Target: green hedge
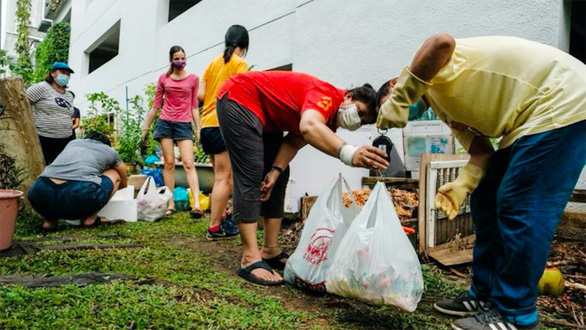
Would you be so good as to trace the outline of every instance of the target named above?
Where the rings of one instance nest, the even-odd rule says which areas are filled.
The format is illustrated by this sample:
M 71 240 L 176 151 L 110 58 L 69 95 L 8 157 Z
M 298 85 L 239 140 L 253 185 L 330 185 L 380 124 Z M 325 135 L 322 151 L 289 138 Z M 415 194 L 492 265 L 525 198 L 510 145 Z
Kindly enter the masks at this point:
M 70 27 L 69 23 L 63 22 L 59 22 L 50 28 L 45 36 L 44 40 L 39 45 L 35 53 L 36 66 L 34 72 L 34 81 L 37 82 L 44 80 L 52 64 L 57 61 L 68 62 L 68 55 L 70 39 Z

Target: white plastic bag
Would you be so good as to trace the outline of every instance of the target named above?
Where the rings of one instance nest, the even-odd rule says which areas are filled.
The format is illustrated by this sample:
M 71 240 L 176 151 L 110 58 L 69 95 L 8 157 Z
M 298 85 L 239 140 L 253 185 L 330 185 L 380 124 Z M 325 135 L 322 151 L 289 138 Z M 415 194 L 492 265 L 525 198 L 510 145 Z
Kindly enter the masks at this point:
M 103 217 L 109 220 L 123 220 L 129 222 L 137 222 L 137 200 L 134 199 L 134 186 L 130 185 L 125 188 L 117 191 L 103 208 L 98 212 L 98 216 Z
M 153 177 L 148 177 L 138 193 L 137 199 L 138 219 L 153 222 L 165 215 L 167 208 L 167 202 L 172 198 L 172 194 L 166 186 L 157 188 Z
M 336 252 L 326 283 L 327 291 L 342 296 L 356 299 L 378 305 L 393 305 L 410 312 L 415 310 L 423 292 L 424 286 L 421 268 L 418 257 L 402 228 L 394 207 L 384 183 L 378 182 L 365 205 L 348 230 Z
M 341 240 L 352 221 L 360 211 L 354 202 L 349 207 L 345 207 L 342 200 L 343 188 L 352 193 L 347 183 L 340 175 L 330 183 L 318 197 L 307 218 L 296 250 L 288 259 L 284 272 L 284 280 L 293 285 L 309 290 L 325 292 L 325 280 L 331 266 L 332 258 Z

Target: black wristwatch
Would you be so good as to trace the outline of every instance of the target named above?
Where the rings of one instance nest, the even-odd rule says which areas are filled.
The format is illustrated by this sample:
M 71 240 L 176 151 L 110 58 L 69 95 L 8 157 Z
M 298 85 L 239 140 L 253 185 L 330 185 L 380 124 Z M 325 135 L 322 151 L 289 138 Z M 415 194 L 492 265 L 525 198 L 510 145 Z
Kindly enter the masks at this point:
M 342 144 L 337 148 L 336 152 L 336 156 L 339 160 L 341 153 L 342 149 L 348 144 L 346 142 L 342 142 L 344 143 Z
M 279 174 L 282 174 L 284 170 L 280 167 L 275 165 L 273 167 L 272 165 L 272 170 L 275 170 L 279 172 Z

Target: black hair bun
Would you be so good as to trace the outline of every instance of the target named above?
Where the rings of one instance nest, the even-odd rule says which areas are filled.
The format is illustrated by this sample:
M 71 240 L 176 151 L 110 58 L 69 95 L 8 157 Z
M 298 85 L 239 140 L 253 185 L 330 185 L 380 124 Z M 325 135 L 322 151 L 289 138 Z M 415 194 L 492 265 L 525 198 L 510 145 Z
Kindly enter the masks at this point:
M 373 89 L 374 91 L 374 88 L 368 83 L 366 83 L 361 87 Z

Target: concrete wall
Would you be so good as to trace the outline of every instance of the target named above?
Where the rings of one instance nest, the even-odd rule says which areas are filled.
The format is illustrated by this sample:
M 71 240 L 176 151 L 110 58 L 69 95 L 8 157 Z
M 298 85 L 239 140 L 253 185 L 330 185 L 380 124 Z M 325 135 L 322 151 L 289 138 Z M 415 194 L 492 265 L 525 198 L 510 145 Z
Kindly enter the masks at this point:
M 511 35 L 537 41 L 567 50 L 567 26 L 561 2 L 548 0 L 514 1 L 503 0 L 464 2 L 456 0 L 434 1 L 366 0 L 362 1 L 340 0 L 224 0 L 220 1 L 204 0 L 171 22 L 167 22 L 168 0 L 75 0 L 72 9 L 72 35 L 70 53 L 70 65 L 77 72 L 72 76 L 71 87 L 78 95 L 77 104 L 83 111 L 88 108 L 81 95 L 102 91 L 124 103 L 126 86 L 131 96 L 141 93 L 146 83 L 152 83 L 169 67 L 168 50 L 173 44 L 181 45 L 187 52 L 188 70 L 201 76 L 209 61 L 223 50 L 223 37 L 230 24 L 242 24 L 250 30 L 250 49 L 246 59 L 249 65 L 255 65 L 254 70 L 264 70 L 291 63 L 295 71 L 307 72 L 339 86 L 348 88 L 368 82 L 377 88 L 380 84 L 399 73 L 402 67 L 410 63 L 412 56 L 423 41 L 434 33 L 447 32 L 457 38 L 486 35 Z M 340 161 L 324 155 L 310 147 L 305 147 L 292 162 L 291 183 L 289 189 L 291 211 L 297 211 L 299 197 L 305 194 L 314 195 L 339 172 L 343 173 L 353 188 L 359 188 L 361 177 L 368 174 L 366 170 L 345 167 Z M 119 55 L 97 70 L 88 75 L 88 57 L 85 52 L 118 20 L 122 20 Z M 372 137 L 378 135 L 371 126 L 352 133 L 342 130 L 338 133 L 351 144 L 370 144 Z M 402 155 L 401 131 L 395 130 L 389 133 Z

